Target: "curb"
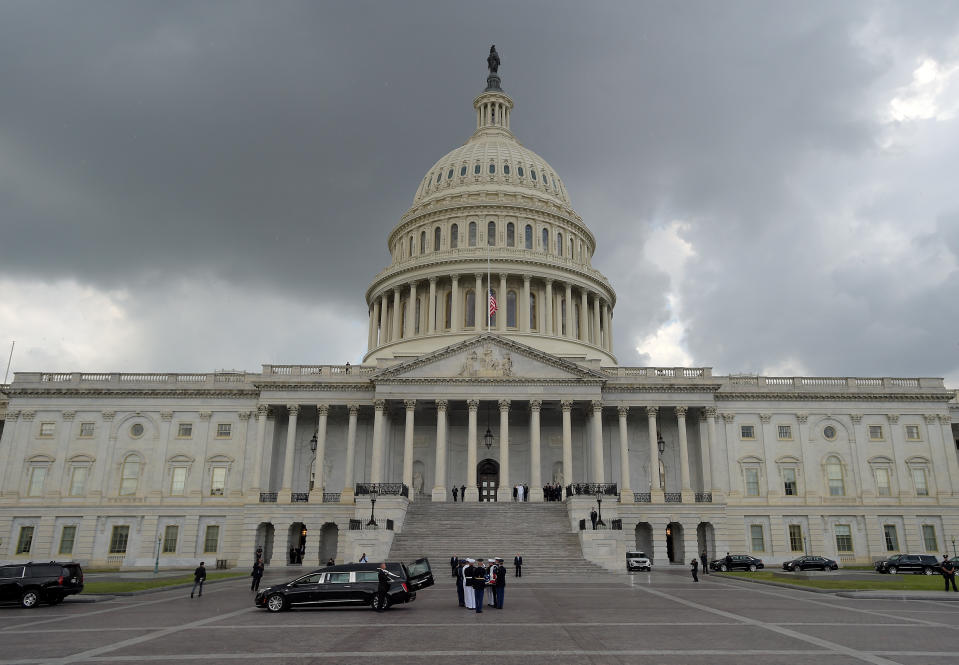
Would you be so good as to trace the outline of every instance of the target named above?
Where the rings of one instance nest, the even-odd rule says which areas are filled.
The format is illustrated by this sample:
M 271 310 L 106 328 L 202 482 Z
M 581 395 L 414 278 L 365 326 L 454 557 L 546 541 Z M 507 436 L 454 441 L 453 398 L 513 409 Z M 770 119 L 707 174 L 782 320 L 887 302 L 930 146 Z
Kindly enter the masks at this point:
M 861 600 L 919 600 L 937 602 L 959 602 L 959 594 L 947 594 L 940 596 L 930 596 L 908 595 L 906 594 L 898 595 L 890 593 L 874 592 L 866 590 L 860 590 L 856 591 L 842 591 L 835 594 L 840 597 Z
M 88 597 L 94 597 L 103 600 L 111 597 L 124 596 L 132 596 L 147 595 L 160 592 L 179 589 L 192 588 L 193 583 L 184 583 L 134 591 L 118 592 L 113 592 L 101 594 L 92 594 Z M 235 577 L 209 581 L 204 583 L 205 586 L 244 579 L 244 575 Z M 80 601 L 83 602 L 98 602 L 94 600 L 92 601 Z
M 113 598 L 113 596 L 108 594 L 91 594 L 87 595 L 79 594 L 77 595 L 68 596 L 63 600 L 64 604 L 85 604 L 105 601 Z

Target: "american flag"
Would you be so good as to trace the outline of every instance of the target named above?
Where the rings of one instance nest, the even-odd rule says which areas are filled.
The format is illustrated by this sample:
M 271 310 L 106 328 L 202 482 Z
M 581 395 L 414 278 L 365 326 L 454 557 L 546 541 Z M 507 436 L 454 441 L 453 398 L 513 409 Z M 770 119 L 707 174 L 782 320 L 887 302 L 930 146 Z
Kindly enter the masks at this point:
M 489 315 L 492 316 L 496 313 L 498 309 L 496 300 L 494 294 L 490 289 L 488 299 L 489 311 Z

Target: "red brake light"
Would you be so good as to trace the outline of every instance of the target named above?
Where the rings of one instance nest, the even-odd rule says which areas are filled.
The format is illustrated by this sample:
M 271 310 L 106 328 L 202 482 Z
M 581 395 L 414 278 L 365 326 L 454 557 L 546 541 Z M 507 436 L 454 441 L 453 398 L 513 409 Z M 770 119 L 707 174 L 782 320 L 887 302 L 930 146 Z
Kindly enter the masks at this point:
M 58 584 L 62 586 L 63 584 L 63 579 L 64 579 L 62 575 L 61 574 L 58 578 Z
M 409 590 L 406 583 L 404 582 L 403 581 L 402 586 L 404 592 L 408 592 Z

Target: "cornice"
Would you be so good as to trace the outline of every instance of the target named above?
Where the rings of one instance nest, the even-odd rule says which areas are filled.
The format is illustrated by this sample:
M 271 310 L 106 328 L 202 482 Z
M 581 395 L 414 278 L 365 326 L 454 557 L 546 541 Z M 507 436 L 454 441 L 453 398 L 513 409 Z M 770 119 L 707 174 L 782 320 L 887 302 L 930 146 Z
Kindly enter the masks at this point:
M 938 401 L 947 402 L 952 398 L 952 394 L 943 392 L 929 393 L 904 393 L 898 392 L 876 393 L 784 392 L 717 392 L 714 397 L 718 401 L 819 401 L 883 401 L 888 400 L 917 402 L 922 401 Z
M 371 382 L 346 384 L 315 383 L 311 382 L 297 383 L 288 382 L 279 383 L 271 383 L 254 384 L 263 392 L 292 391 L 315 392 L 336 392 L 340 391 L 361 392 L 373 391 L 375 388 Z
M 604 393 L 614 393 L 618 392 L 633 393 L 670 393 L 674 392 L 683 393 L 701 393 L 705 392 L 714 393 L 719 389 L 719 384 L 673 384 L 661 383 L 646 385 L 623 385 L 607 382 L 604 389 Z
M 601 386 L 604 382 L 599 379 L 574 378 L 564 379 L 556 379 L 552 378 L 540 379 L 525 377 L 425 377 L 408 378 L 398 377 L 375 381 L 379 385 L 467 385 L 471 384 L 490 385 L 507 385 L 520 386 L 524 385 L 537 386 L 567 385 L 584 386 Z
M 259 391 L 253 388 L 245 389 L 165 389 L 145 388 L 141 390 L 126 389 L 94 388 L 42 388 L 26 387 L 13 390 L 9 394 L 13 397 L 41 397 L 52 398 L 64 396 L 77 397 L 104 397 L 127 398 L 159 397 L 170 398 L 190 398 L 194 397 L 205 398 L 211 397 L 230 398 L 241 398 L 256 397 Z

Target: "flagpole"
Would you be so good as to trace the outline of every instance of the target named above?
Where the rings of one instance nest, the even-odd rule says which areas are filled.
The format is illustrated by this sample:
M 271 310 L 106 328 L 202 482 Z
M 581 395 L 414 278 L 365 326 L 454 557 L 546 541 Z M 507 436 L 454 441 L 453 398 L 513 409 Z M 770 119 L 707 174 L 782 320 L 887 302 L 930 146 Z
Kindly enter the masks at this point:
M 489 244 L 487 244 L 488 265 L 487 286 L 487 292 L 488 290 L 487 299 L 487 332 L 489 333 L 491 329 L 491 311 L 490 313 L 491 281 L 490 252 Z
M 15 339 L 11 344 L 10 354 L 9 354 L 3 383 L 6 384 L 12 360 L 12 356 L 14 351 L 15 343 Z

